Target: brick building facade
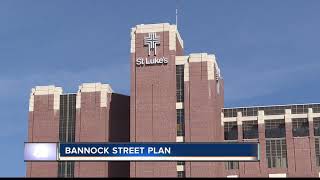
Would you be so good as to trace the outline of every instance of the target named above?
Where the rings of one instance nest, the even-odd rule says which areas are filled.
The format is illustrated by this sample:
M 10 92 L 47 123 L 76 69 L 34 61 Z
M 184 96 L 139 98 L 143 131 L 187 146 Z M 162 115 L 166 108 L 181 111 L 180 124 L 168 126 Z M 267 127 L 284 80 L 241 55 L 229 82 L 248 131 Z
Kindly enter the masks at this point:
M 226 163 L 226 171 L 225 176 L 250 177 L 319 177 L 320 155 L 319 141 L 320 131 L 320 104 L 300 104 L 296 105 L 286 105 L 247 107 L 239 108 L 224 108 L 222 115 L 222 124 L 224 127 L 225 141 L 237 141 L 241 142 L 250 141 L 256 141 L 260 143 L 260 162 L 232 162 Z
M 62 88 L 53 86 L 38 86 L 32 89 L 29 102 L 29 119 L 28 142 L 129 142 L 129 111 L 130 101 L 129 96 L 122 95 L 114 93 L 108 84 L 94 83 L 84 83 L 79 88 L 78 93 L 72 94 L 63 94 Z M 27 162 L 27 177 L 129 177 L 129 162 Z
M 189 142 L 254 141 L 260 143 L 260 162 L 103 162 L 27 162 L 27 177 L 179 177 L 295 177 L 308 176 L 319 177 L 320 155 L 320 104 L 274 106 L 233 108 L 224 108 L 224 82 L 216 59 L 213 54 L 199 53 L 184 54 L 184 44 L 176 26 L 167 23 L 157 24 L 137 25 L 131 29 L 130 67 L 131 71 L 131 88 L 130 97 L 114 93 L 108 84 L 94 83 L 84 83 L 79 88 L 78 93 L 70 94 L 63 94 L 62 88 L 53 86 L 38 86 L 32 89 L 29 107 L 29 121 L 28 142 Z
M 130 114 L 131 142 L 211 142 L 224 140 L 220 121 L 221 110 L 223 106 L 223 80 L 220 75 L 220 71 L 214 55 L 203 53 L 192 54 L 185 56 L 183 50 L 184 45 L 176 26 L 166 23 L 162 24 L 158 24 L 138 25 L 132 29 L 131 36 L 131 101 Z M 131 162 L 131 169 L 130 173 L 131 177 L 159 177 L 196 176 L 201 177 L 222 176 L 223 163 L 201 162 Z M 158 58 L 167 59 L 167 63 L 143 64 L 139 63 L 139 58 L 146 61 Z M 146 42 L 153 35 L 155 43 L 151 53 Z

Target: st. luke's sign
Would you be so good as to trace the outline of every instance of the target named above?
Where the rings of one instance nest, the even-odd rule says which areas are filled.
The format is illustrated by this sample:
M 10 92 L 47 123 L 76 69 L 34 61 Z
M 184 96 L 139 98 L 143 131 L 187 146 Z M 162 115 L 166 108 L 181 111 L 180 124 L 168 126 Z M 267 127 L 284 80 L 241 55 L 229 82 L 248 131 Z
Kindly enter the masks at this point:
M 144 57 L 138 57 L 136 60 L 136 64 L 137 66 L 146 65 L 165 64 L 169 63 L 168 62 L 168 58 L 164 57 L 156 57 L 157 53 L 157 46 L 160 45 L 160 39 L 157 35 L 157 34 L 153 32 L 154 33 L 149 33 L 148 36 L 144 37 L 144 45 L 148 47 L 148 57 L 142 58 Z M 153 53 L 154 57 L 150 58 L 151 52 Z

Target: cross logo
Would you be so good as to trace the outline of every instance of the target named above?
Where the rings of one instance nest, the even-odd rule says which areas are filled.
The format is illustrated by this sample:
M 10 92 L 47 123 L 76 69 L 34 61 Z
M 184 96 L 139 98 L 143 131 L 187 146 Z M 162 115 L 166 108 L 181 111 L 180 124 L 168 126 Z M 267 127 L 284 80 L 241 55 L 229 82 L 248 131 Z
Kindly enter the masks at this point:
M 159 45 L 160 45 L 160 41 L 158 36 L 156 36 L 156 33 L 149 33 L 147 38 L 146 36 L 144 39 L 144 45 L 147 46 L 148 46 L 148 54 L 150 57 L 150 53 L 152 49 L 154 51 L 154 55 L 156 55 L 156 46 Z

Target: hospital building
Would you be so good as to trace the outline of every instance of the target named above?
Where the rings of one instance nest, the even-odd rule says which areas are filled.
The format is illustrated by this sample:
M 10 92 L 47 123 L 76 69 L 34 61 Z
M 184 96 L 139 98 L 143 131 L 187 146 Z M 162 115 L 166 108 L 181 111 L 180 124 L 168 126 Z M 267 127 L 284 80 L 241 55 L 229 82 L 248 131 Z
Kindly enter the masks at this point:
M 297 177 L 302 176 L 319 177 L 320 155 L 319 143 L 320 129 L 320 104 L 277 105 L 250 107 L 224 108 L 224 79 L 215 54 L 205 52 L 184 54 L 185 43 L 176 26 L 168 23 L 159 24 L 142 24 L 134 26 L 130 33 L 130 64 L 130 96 L 114 92 L 111 85 L 98 82 L 81 84 L 76 93 L 64 93 L 62 88 L 54 85 L 46 86 L 37 86 L 32 88 L 29 101 L 29 113 L 28 142 L 176 142 L 180 143 L 189 142 L 241 142 L 252 141 L 260 143 L 260 162 L 187 162 L 183 161 L 175 162 L 86 162 L 82 161 L 40 162 L 27 162 L 26 177 L 257 177 Z

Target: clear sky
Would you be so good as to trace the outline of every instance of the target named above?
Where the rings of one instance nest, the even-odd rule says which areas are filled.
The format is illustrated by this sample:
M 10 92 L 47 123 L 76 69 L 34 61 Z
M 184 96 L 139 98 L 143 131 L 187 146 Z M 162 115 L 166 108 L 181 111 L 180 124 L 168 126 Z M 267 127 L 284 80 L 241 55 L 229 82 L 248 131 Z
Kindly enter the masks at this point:
M 27 140 L 28 102 L 31 88 L 37 85 L 55 85 L 63 87 L 64 92 L 76 92 L 80 84 L 84 82 L 97 82 L 110 83 L 115 91 L 130 95 L 129 56 L 130 28 L 137 24 L 158 23 L 166 22 L 175 23 L 175 15 L 176 1 L 172 0 L 126 0 L 50 0 L 0 0 L 0 110 L 1 114 L 0 137 L 0 158 L 2 162 L 0 166 L 0 176 L 25 176 L 25 164 L 23 160 L 23 142 Z M 214 53 L 218 60 L 225 83 L 225 107 L 240 106 L 320 102 L 320 20 L 320 0 L 238 0 L 179 0 L 179 22 L 178 27 L 185 44 L 185 53 L 202 52 Z

